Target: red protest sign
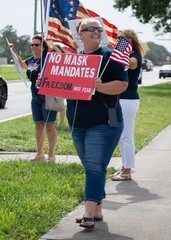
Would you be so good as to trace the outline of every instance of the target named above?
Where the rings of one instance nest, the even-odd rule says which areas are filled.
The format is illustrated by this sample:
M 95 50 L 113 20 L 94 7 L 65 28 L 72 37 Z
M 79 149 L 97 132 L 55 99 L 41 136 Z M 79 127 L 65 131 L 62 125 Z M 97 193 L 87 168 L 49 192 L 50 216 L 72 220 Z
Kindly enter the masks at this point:
M 41 82 L 38 94 L 60 97 L 70 99 L 91 100 L 91 97 L 94 90 L 94 79 L 98 74 L 99 69 L 101 62 L 102 56 L 98 55 L 72 54 L 52 52 L 53 53 L 48 53 L 46 59 L 41 76 Z

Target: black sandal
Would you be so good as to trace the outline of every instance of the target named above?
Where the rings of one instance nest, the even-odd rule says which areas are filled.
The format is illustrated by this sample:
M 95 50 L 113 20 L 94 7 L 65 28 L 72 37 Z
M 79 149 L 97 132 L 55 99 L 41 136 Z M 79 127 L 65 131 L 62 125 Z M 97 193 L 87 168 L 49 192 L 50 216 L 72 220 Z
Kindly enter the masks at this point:
M 84 217 L 85 216 L 78 218 L 75 219 L 76 224 L 77 223 L 81 223 Z M 94 220 L 97 221 L 103 221 L 103 217 L 94 217 Z
M 92 225 L 85 225 L 81 222 L 79 226 L 82 227 L 91 229 L 95 227 L 95 222 L 94 218 L 83 217 L 82 220 L 83 222 L 84 220 L 84 223 L 88 222 L 92 222 Z

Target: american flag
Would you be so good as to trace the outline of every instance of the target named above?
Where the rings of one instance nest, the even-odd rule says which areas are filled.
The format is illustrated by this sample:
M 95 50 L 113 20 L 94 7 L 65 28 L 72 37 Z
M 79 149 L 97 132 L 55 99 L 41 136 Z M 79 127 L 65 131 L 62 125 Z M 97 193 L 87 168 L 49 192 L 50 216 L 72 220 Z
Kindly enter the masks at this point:
M 61 42 L 66 45 L 76 50 L 71 32 L 69 28 L 68 21 L 68 20 L 79 19 L 94 17 L 98 17 L 99 15 L 90 10 L 86 9 L 83 5 L 79 0 L 44 0 L 44 16 L 46 24 L 45 25 L 46 31 L 45 35 L 47 40 L 51 40 L 55 42 Z M 102 18 L 105 28 L 108 37 L 109 43 L 115 46 L 116 44 L 115 40 L 117 36 L 118 32 L 118 29 L 113 24 L 109 23 L 106 19 Z
M 128 70 L 129 66 L 129 57 L 132 50 L 132 46 L 130 42 L 125 38 L 120 36 L 119 38 L 118 36 L 118 42 L 112 53 L 111 52 L 110 60 L 112 60 L 122 64 L 125 66 L 125 71 Z
M 116 39 L 118 35 L 118 31 L 117 27 L 113 24 L 109 23 L 106 19 L 102 17 L 103 23 L 105 28 L 109 43 L 114 46 L 116 46 Z M 99 15 L 92 11 L 88 9 L 87 10 L 89 14 L 89 17 L 100 17 Z

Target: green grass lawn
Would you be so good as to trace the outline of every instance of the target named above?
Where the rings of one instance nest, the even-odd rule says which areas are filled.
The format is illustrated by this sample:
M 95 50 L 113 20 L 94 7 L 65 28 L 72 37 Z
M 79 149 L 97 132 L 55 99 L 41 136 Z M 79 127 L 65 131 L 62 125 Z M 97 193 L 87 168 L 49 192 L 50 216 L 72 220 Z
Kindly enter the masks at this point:
M 9 65 L 10 64 L 6 65 L 0 65 L 0 76 L 1 76 L 6 80 L 16 80 L 20 79 L 20 77 L 17 71 L 17 70 L 13 64 Z M 27 79 L 26 75 L 25 71 L 26 72 L 23 68 L 23 73 L 26 79 Z
M 10 162 L 0 162 L 0 190 L 1 188 L 0 197 L 0 240 L 15 240 L 38 239 L 57 223 L 57 222 L 75 207 L 83 198 L 83 190 L 84 178 L 83 169 L 80 164 L 66 164 L 44 163 L 39 162 L 37 163 L 32 163 L 29 161 L 14 161 Z
M 149 141 L 153 138 L 164 128 L 171 123 L 171 106 L 171 86 L 171 82 L 167 82 L 169 83 L 161 84 L 149 87 L 143 87 L 139 88 L 140 99 L 140 107 L 137 116 L 135 127 L 135 141 L 136 153 L 150 142 Z M 6 151 L 13 152 L 11 151 L 26 152 L 36 152 L 35 135 L 35 128 L 32 120 L 32 116 L 27 116 L 4 122 L 0 123 L 0 151 Z M 56 154 L 61 155 L 75 155 L 76 153 L 69 130 L 66 118 L 63 126 L 57 127 L 58 135 L 57 145 L 56 150 Z M 114 156 L 120 156 L 118 148 Z M 48 144 L 46 140 L 45 149 L 47 153 Z
M 38 239 L 57 223 L 60 219 L 73 209 L 83 198 L 84 176 L 83 167 L 79 164 L 33 163 L 19 160 L 19 161 L 0 162 L 0 223 L 0 240 L 24 240 L 29 239 L 34 240 Z M 149 87 L 143 87 L 139 88 L 140 98 L 140 108 L 137 115 L 135 130 L 135 141 L 136 153 L 150 142 L 157 134 L 171 123 L 171 82 L 170 82 Z M 32 152 L 36 151 L 35 142 L 35 131 L 31 116 L 28 116 L 0 123 L 0 151 L 23 151 Z M 76 154 L 68 127 L 66 119 L 63 126 L 57 127 L 58 131 L 58 140 L 56 150 L 56 154 L 72 155 Z M 120 156 L 118 148 L 114 156 Z M 108 175 L 113 170 L 109 168 Z M 46 151 L 47 149 L 47 141 L 46 143 Z

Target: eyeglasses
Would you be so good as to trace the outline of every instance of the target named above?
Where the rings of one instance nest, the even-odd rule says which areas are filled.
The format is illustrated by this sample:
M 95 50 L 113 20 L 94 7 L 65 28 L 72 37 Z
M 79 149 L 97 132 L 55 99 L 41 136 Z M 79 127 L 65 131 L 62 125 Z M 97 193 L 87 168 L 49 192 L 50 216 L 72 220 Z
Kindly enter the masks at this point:
M 86 31 L 90 32 L 94 32 L 96 30 L 99 32 L 103 32 L 103 28 L 102 27 L 98 27 L 90 26 L 89 27 L 82 29 L 81 32 Z
M 42 44 L 35 43 L 37 44 L 30 44 L 31 47 L 35 47 L 33 46 L 37 47 L 41 45 Z

